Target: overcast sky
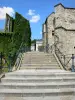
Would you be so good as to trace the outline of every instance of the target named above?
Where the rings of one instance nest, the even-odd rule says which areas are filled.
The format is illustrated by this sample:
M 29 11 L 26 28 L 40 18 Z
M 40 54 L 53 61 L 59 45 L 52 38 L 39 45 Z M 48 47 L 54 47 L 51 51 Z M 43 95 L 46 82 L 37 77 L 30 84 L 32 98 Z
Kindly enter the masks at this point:
M 59 4 L 57 3 L 61 3 L 66 7 L 71 7 L 75 8 L 75 0 L 0 0 L 0 29 L 3 29 L 4 27 L 5 19 L 5 15 L 7 12 L 10 16 L 14 16 L 14 14 L 16 11 L 23 15 L 23 16 L 29 20 L 30 20 L 30 23 L 32 31 L 32 39 L 38 39 L 42 38 L 42 25 L 44 22 L 46 18 L 50 13 L 54 11 L 54 5 Z

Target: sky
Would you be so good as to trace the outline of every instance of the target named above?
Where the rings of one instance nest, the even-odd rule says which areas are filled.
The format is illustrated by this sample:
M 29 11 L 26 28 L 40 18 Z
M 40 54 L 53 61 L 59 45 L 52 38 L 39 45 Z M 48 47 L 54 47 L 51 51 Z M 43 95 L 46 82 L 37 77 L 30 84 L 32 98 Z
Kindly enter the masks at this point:
M 7 12 L 10 16 L 14 16 L 15 12 L 17 12 L 21 14 L 30 21 L 31 30 L 32 34 L 32 40 L 35 39 L 41 39 L 42 37 L 42 25 L 45 21 L 48 16 L 53 12 L 54 12 L 54 6 L 59 3 L 61 3 L 66 7 L 71 7 L 75 8 L 75 0 L 0 0 L 0 29 L 3 29 L 5 25 L 5 16 Z

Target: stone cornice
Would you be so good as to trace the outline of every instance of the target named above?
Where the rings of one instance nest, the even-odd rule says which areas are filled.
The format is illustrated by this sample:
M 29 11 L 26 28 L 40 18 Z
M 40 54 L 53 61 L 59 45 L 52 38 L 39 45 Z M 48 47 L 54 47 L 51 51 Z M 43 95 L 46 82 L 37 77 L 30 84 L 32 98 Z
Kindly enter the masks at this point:
M 75 11 L 75 8 L 66 7 L 62 6 L 64 5 L 60 3 L 58 4 L 57 4 L 53 7 L 56 7 L 60 5 L 65 9 L 74 9 Z
M 68 31 L 75 31 L 75 29 L 67 29 L 63 27 L 57 27 L 54 29 L 60 29 L 60 28 L 65 30 Z
M 52 12 L 47 18 L 47 19 L 53 14 L 55 14 L 55 12 Z
M 55 14 L 55 12 L 53 12 L 46 18 L 45 23 L 46 24 L 47 23 L 47 19 L 53 14 Z

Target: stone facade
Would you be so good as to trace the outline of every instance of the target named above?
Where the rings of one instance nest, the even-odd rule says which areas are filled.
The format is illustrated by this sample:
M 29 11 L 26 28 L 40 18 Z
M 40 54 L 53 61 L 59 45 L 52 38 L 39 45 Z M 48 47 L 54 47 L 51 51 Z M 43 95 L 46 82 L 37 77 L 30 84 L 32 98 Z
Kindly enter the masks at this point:
M 46 52 L 48 48 L 48 52 L 53 52 L 51 51 L 55 52 L 55 53 L 63 65 L 65 64 L 63 63 L 67 64 L 67 63 L 72 56 L 72 54 L 75 54 L 75 8 L 69 8 L 65 7 L 61 4 L 58 4 L 54 6 L 55 12 L 51 13 L 46 19 L 43 29 L 43 39 L 44 47 L 46 47 L 45 50 Z M 67 66 L 71 67 L 72 65 L 70 64 Z M 71 63 L 73 62 L 71 61 L 70 61 Z
M 42 36 L 43 40 L 44 51 L 46 52 L 46 46 L 48 42 L 47 37 L 48 39 L 47 29 L 46 31 L 47 27 L 46 29 L 46 23 L 44 23 L 43 26 L 42 34 L 43 32 Z
M 67 8 L 62 5 L 63 4 L 59 4 L 55 6 L 55 33 L 59 38 L 59 43 L 57 44 L 59 48 L 63 53 L 64 54 L 71 54 L 75 52 L 74 48 L 75 46 L 75 9 L 73 8 Z
M 49 51 L 46 49 L 49 47 L 45 47 L 48 45 L 50 47 L 53 43 L 54 45 L 54 38 L 52 34 L 52 33 L 54 30 L 54 11 L 53 13 L 49 15 L 46 19 L 45 23 L 43 25 L 43 40 L 45 51 Z
M 52 34 L 52 33 L 54 30 L 54 11 L 53 13 L 49 15 L 46 21 L 47 25 L 47 30 L 48 34 L 47 32 L 48 36 L 48 43 L 50 47 L 53 43 L 54 45 L 54 38 Z
M 54 6 L 55 10 L 55 14 L 54 12 L 47 17 L 45 23 L 46 27 L 45 28 L 47 29 L 42 29 L 46 31 L 42 33 L 45 35 L 43 35 L 44 37 L 43 36 L 44 45 L 47 46 L 45 45 L 49 44 L 49 46 L 53 45 L 55 42 L 57 46 L 63 54 L 71 54 L 75 52 L 74 48 L 75 46 L 75 8 L 67 8 L 62 5 L 62 4 L 58 4 Z M 46 39 L 46 35 L 47 33 L 48 37 Z M 48 41 L 46 44 L 45 41 Z M 54 35 L 53 33 L 54 30 Z

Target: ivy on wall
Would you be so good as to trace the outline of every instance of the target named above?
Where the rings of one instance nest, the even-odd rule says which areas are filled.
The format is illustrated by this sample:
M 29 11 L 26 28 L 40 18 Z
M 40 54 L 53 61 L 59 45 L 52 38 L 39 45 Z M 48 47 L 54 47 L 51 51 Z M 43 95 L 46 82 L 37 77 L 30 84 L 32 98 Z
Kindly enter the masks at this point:
M 9 55 L 9 53 L 12 57 L 12 60 L 14 60 L 15 55 L 19 49 L 22 43 L 23 47 L 24 46 L 30 47 L 31 45 L 31 30 L 29 21 L 22 16 L 22 15 L 17 12 L 15 14 L 15 19 L 14 19 L 8 15 L 5 16 L 7 16 L 6 21 L 5 32 L 0 32 L 0 52 L 3 52 L 6 56 L 7 58 Z M 9 25 L 10 29 L 8 33 L 7 25 L 9 18 L 10 20 L 10 21 Z
M 14 20 L 12 17 L 7 14 L 6 13 L 6 17 L 5 28 L 5 32 L 13 32 Z
M 26 19 L 20 14 L 16 12 L 15 17 L 14 30 L 14 34 L 15 32 L 14 36 L 13 40 L 14 38 L 14 43 L 15 43 L 17 50 L 23 41 L 24 46 L 25 45 L 30 46 L 31 42 L 30 44 L 31 40 L 31 31 L 29 21 Z M 17 37 L 17 41 L 16 39 Z
M 8 53 L 9 49 L 7 49 L 11 46 L 8 44 L 11 44 L 12 40 L 12 34 L 14 33 L 8 33 L 0 32 L 0 52 L 7 53 Z

